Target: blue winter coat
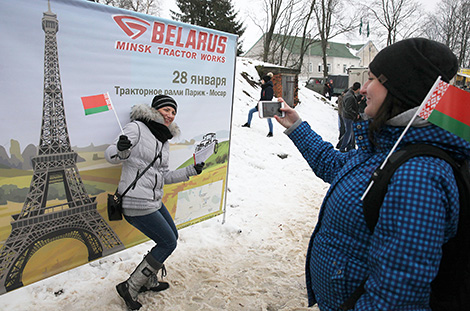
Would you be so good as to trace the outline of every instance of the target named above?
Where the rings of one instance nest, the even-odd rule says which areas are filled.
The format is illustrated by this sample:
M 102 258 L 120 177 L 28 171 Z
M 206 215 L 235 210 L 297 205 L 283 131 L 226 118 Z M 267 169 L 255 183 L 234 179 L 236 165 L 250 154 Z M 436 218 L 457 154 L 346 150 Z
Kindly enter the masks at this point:
M 317 303 L 322 311 L 335 310 L 349 297 L 364 279 L 368 277 L 365 287 L 366 293 L 361 296 L 354 310 L 429 310 L 430 284 L 437 273 L 441 256 L 441 246 L 456 233 L 459 207 L 458 191 L 452 169 L 445 161 L 431 157 L 416 157 L 401 166 L 393 176 L 382 206 L 378 223 L 372 236 L 366 225 L 360 199 L 366 188 L 372 173 L 382 163 L 405 127 L 387 126 L 377 139 L 378 147 L 373 146 L 367 136 L 369 121 L 355 122 L 358 149 L 345 153 L 340 153 L 328 142 L 323 141 L 305 121 L 288 134 L 317 176 L 331 185 L 323 201 L 316 226 L 309 244 L 306 263 L 306 282 L 310 307 Z M 400 147 L 407 143 L 416 142 L 430 143 L 452 152 L 456 158 L 470 158 L 470 144 L 454 135 L 433 125 L 417 128 L 411 127 L 404 137 Z

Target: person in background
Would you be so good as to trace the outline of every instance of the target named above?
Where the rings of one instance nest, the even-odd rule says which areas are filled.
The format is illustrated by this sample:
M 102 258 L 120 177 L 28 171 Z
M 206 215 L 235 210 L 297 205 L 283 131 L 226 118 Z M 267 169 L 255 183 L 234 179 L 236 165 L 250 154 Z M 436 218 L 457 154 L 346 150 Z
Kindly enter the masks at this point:
M 343 102 L 345 93 L 349 90 L 345 89 L 338 97 L 336 103 L 337 103 L 338 119 L 338 129 L 339 131 L 338 142 L 336 146 L 336 149 L 340 149 L 344 135 L 345 131 L 345 126 L 342 114 L 343 114 L 343 107 L 344 103 Z
M 333 80 L 331 79 L 325 83 L 323 93 L 322 95 L 326 97 L 329 100 L 331 100 L 333 93 Z
M 174 121 L 177 111 L 177 103 L 171 96 L 158 95 L 153 98 L 151 106 L 145 104 L 137 105 L 132 108 L 130 117 L 131 121 L 123 129 L 123 133 L 105 150 L 105 157 L 108 162 L 114 164 L 122 164 L 122 170 L 118 190 L 120 194 L 132 183 L 138 174 L 156 158 L 155 162 L 128 192 L 122 199 L 123 215 L 129 223 L 155 242 L 156 244 L 137 266 L 128 279 L 116 286 L 117 291 L 131 310 L 138 310 L 142 305 L 137 299 L 138 292 L 149 291 L 160 291 L 169 288 L 169 283 L 158 281 L 157 274 L 159 270 L 166 274 L 164 262 L 176 248 L 178 236 L 178 232 L 171 216 L 162 201 L 164 184 L 175 183 L 189 180 L 189 177 L 201 173 L 205 163 L 200 163 L 172 171 L 169 170 L 169 139 L 180 134 L 180 129 Z
M 287 116 L 275 119 L 286 128 L 285 132 L 302 154 L 316 175 L 331 185 L 321 206 L 317 223 L 309 243 L 306 261 L 306 278 L 309 306 L 317 304 L 322 311 L 336 311 L 351 296 L 365 279 L 364 292 L 355 303 L 354 310 L 398 310 L 419 311 L 430 310 L 431 283 L 437 274 L 442 256 L 442 245 L 456 234 L 459 214 L 459 194 L 452 168 L 447 162 L 439 158 L 424 156 L 414 157 L 399 167 L 389 184 L 375 229 L 372 234 L 365 222 L 361 198 L 369 183 L 372 173 L 382 164 L 438 77 L 447 83 L 456 75 L 458 67 L 457 58 L 447 46 L 437 42 L 421 38 L 411 38 L 392 44 L 379 52 L 369 66 L 369 78 L 360 91 L 367 98 L 366 115 L 371 119 L 356 122 L 355 130 L 359 148 L 346 153 L 339 152 L 312 130 L 308 122 L 303 122 L 295 110 L 285 105 L 282 109 Z M 420 118 L 416 118 L 398 145 L 397 150 L 410 143 L 425 143 L 440 147 L 459 160 L 470 159 L 470 143 L 455 135 Z
M 357 97 L 360 91 L 361 86 L 359 82 L 355 82 L 351 88 L 346 92 L 343 98 L 343 111 L 342 116 L 345 127 L 345 131 L 340 149 L 341 152 L 347 152 L 351 150 L 355 149 L 356 145 L 354 132 L 353 130 L 354 122 L 360 119 L 358 101 Z
M 261 84 L 261 94 L 260 101 L 271 101 L 274 95 L 273 84 L 271 80 L 272 79 L 273 75 L 270 71 L 269 73 L 262 77 Z M 248 115 L 248 119 L 247 122 L 241 127 L 246 127 L 250 128 L 252 119 L 254 113 L 258 111 L 258 105 L 257 105 L 249 111 Z M 267 135 L 267 137 L 272 137 L 273 135 L 273 126 L 271 118 L 267 118 L 268 128 L 269 126 L 269 131 Z

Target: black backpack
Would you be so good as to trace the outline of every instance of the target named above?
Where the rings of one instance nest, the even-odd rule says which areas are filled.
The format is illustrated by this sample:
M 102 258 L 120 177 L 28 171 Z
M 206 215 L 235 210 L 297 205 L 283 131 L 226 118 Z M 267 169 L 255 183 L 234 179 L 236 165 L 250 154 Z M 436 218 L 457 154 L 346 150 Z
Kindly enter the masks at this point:
M 454 159 L 445 151 L 435 146 L 423 144 L 408 145 L 392 154 L 383 169 L 377 169 L 372 176 L 373 184 L 363 201 L 363 212 L 367 224 L 372 234 L 379 217 L 379 211 L 384 199 L 390 179 L 397 168 L 409 159 L 416 156 L 431 156 L 443 159 L 452 166 L 459 191 L 459 197 L 460 207 L 458 227 L 456 236 L 443 245 L 443 255 L 440 265 L 438 274 L 431 284 L 431 293 L 430 306 L 433 311 L 470 311 L 470 172 L 468 160 L 459 162 Z M 346 302 L 339 306 L 341 310 L 351 310 L 364 291 L 365 279 Z

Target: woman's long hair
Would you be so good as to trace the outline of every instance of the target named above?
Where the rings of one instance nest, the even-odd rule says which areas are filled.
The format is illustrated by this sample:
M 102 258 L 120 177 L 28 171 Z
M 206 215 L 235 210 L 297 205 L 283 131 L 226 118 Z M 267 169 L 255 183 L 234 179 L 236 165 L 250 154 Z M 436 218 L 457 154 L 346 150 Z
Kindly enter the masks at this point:
M 388 92 L 384 101 L 380 108 L 378 110 L 369 127 L 368 135 L 370 139 L 374 145 L 376 144 L 375 139 L 376 135 L 378 135 L 388 120 L 401 113 L 410 109 L 410 106 L 404 104 L 389 92 Z

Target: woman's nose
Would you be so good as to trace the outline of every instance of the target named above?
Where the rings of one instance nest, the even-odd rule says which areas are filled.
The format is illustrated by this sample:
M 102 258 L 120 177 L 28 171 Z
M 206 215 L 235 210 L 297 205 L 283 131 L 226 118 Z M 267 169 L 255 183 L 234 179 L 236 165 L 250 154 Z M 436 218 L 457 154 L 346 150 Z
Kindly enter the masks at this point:
M 366 95 L 367 88 L 368 82 L 367 82 L 361 87 L 360 92 L 361 95 Z

